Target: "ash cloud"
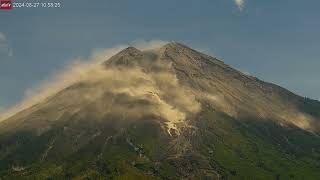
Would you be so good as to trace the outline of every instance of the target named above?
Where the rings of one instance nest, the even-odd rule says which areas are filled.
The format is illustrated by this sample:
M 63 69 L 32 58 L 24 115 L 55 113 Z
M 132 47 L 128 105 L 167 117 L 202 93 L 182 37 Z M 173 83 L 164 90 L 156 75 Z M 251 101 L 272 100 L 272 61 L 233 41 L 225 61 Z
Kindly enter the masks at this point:
M 166 69 L 156 72 L 147 72 L 143 69 L 138 67 L 132 68 L 117 68 L 107 69 L 107 70 L 100 66 L 100 69 L 95 69 L 83 82 L 89 83 L 90 90 L 86 90 L 86 92 L 81 94 L 85 96 L 89 101 L 93 102 L 96 106 L 95 110 L 97 115 L 104 117 L 110 116 L 125 120 L 140 119 L 146 117 L 155 117 L 162 121 L 169 133 L 172 128 L 179 134 L 179 130 L 176 124 L 186 124 L 185 120 L 190 115 L 197 113 L 200 109 L 200 105 L 192 92 L 189 88 L 180 85 L 175 74 Z
M 112 68 L 105 68 L 102 63 L 126 47 L 122 45 L 111 49 L 99 50 L 93 53 L 92 57 L 87 60 L 77 59 L 65 69 L 55 74 L 48 80 L 42 83 L 37 87 L 27 91 L 25 100 L 7 111 L 0 116 L 2 120 L 6 119 L 20 111 L 36 104 L 47 102 L 52 97 L 62 90 L 75 84 L 80 83 L 84 84 L 88 88 L 76 90 L 62 98 L 67 104 L 86 104 L 91 103 L 95 105 L 94 111 L 97 116 L 102 117 L 106 117 L 110 116 L 125 120 L 136 119 L 151 116 L 162 120 L 164 127 L 170 132 L 172 129 L 179 133 L 177 124 L 184 124 L 187 118 L 200 111 L 200 104 L 190 89 L 179 84 L 177 77 L 169 64 L 155 63 L 151 66 L 156 66 L 157 72 L 147 71 L 142 67 Z M 143 41 L 139 41 L 132 44 L 142 50 L 146 50 L 159 48 L 168 42 L 163 41 L 153 41 L 147 42 Z M 85 107 L 76 107 L 80 109 Z M 54 119 L 59 117 L 50 117 Z M 82 101 L 86 103 L 78 103 Z
M 88 73 L 98 66 L 100 62 L 107 59 L 118 52 L 122 50 L 126 46 L 121 45 L 116 47 L 102 50 L 97 50 L 93 52 L 91 57 L 87 60 L 79 58 L 74 60 L 69 64 L 65 66 L 65 68 L 52 74 L 48 79 L 41 82 L 37 86 L 32 88 L 25 91 L 25 98 L 14 106 L 6 110 L 0 114 L 0 122 L 15 114 L 22 110 L 41 102 L 47 98 L 55 94 L 65 88 L 77 82 L 86 77 Z

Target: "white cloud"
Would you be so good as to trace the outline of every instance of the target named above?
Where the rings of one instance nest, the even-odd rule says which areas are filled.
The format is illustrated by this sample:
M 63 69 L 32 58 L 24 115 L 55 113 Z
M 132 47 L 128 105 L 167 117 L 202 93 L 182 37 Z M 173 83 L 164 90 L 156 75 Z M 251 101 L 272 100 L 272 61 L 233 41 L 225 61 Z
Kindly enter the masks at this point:
M 6 37 L 1 31 L 0 33 L 0 42 L 5 41 L 6 41 Z
M 250 72 L 246 71 L 241 72 L 248 76 L 252 76 Z
M 148 41 L 144 40 L 136 40 L 129 44 L 132 45 L 134 47 L 139 48 L 137 49 L 144 50 L 155 49 L 159 48 L 168 43 L 168 41 L 158 40 L 152 40 Z
M 0 56 L 13 56 L 13 52 L 8 43 L 8 41 L 6 35 L 4 33 L 0 32 Z
M 241 12 L 244 8 L 245 6 L 245 0 L 234 0 L 234 1 Z

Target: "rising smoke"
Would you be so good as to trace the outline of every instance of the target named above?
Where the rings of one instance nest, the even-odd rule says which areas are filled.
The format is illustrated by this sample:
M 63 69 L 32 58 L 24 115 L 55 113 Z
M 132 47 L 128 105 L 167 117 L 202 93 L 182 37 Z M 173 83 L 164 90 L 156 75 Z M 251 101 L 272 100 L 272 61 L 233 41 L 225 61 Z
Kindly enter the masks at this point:
M 177 124 L 184 123 L 187 117 L 196 113 L 200 110 L 200 105 L 190 89 L 179 84 L 177 77 L 169 64 L 155 63 L 151 65 L 158 70 L 146 72 L 142 67 L 118 68 L 105 68 L 102 63 L 118 52 L 125 48 L 125 46 L 117 46 L 117 47 L 98 51 L 93 53 L 92 57 L 86 60 L 77 59 L 65 69 L 56 74 L 48 80 L 42 83 L 37 87 L 27 91 L 27 97 L 21 103 L 2 114 L 2 119 L 6 119 L 20 111 L 36 104 L 45 102 L 51 106 L 54 106 L 54 102 L 47 101 L 51 97 L 55 97 L 56 93 L 72 85 L 80 83 L 85 84 L 84 90 L 80 88 L 73 91 L 64 99 L 65 103 L 74 104 L 74 103 L 85 104 L 91 103 L 95 105 L 94 114 L 100 117 L 112 116 L 121 119 L 139 119 L 148 116 L 152 116 L 161 119 L 166 126 L 169 133 L 171 128 L 178 132 Z M 155 49 L 164 45 L 167 42 L 161 41 L 153 41 L 149 42 L 139 41 L 134 43 L 134 46 L 142 50 Z M 83 102 L 79 103 L 79 96 Z M 54 119 L 59 117 L 50 117 Z M 76 107 L 81 109 L 82 107 Z

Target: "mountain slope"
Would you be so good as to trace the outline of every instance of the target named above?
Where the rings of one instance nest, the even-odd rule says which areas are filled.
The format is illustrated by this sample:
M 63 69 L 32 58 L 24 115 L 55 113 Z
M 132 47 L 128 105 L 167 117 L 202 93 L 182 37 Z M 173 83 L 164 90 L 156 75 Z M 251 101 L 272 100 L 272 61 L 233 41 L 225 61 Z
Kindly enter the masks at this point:
M 320 114 L 320 102 L 300 97 L 276 85 L 268 83 L 242 73 L 214 58 L 198 52 L 178 43 L 170 43 L 158 49 L 143 51 L 130 47 L 120 52 L 92 70 L 82 79 L 43 101 L 22 111 L 0 123 L 0 175 L 3 179 L 18 178 L 82 178 L 89 177 L 94 178 L 166 179 L 196 179 L 200 177 L 212 179 L 315 179 L 320 176 Z

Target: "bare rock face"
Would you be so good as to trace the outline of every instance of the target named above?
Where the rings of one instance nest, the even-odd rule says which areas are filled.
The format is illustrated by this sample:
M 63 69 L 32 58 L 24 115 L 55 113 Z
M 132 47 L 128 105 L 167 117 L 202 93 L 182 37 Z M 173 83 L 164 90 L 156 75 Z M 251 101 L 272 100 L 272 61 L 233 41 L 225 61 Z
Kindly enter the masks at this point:
M 300 110 L 298 102 L 302 99 L 290 92 L 276 85 L 264 82 L 254 77 L 246 75 L 234 69 L 220 61 L 214 58 L 207 56 L 178 43 L 170 43 L 163 47 L 160 58 L 164 60 L 171 60 L 173 66 L 180 81 L 189 85 L 199 92 L 198 95 L 217 109 L 235 118 L 242 118 L 263 119 L 268 120 L 272 119 L 277 121 L 282 124 L 292 125 L 312 132 L 319 131 L 319 120 Z
M 23 177 L 30 178 L 69 178 L 73 177 L 114 178 L 122 177 L 137 178 L 155 178 L 170 179 L 181 178 L 190 179 L 207 178 L 212 179 L 245 178 L 268 179 L 280 176 L 285 179 L 294 177 L 311 179 L 320 176 L 316 170 L 320 165 L 320 141 L 319 137 L 320 127 L 320 102 L 300 97 L 278 86 L 241 73 L 217 59 L 196 51 L 182 44 L 172 42 L 158 49 L 142 51 L 132 47 L 126 48 L 86 74 L 82 79 L 41 102 L 16 114 L 0 123 L 0 175 L 6 179 Z M 12 174 L 12 167 L 24 167 L 17 170 Z M 303 170 L 299 169 L 295 164 L 303 164 Z
M 144 58 L 143 52 L 133 47 L 128 47 L 117 54 L 104 63 L 106 66 L 111 65 L 131 65 L 134 63 L 135 63 L 140 60 Z

